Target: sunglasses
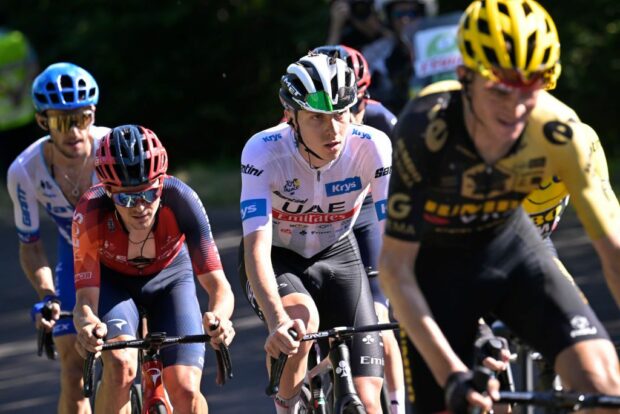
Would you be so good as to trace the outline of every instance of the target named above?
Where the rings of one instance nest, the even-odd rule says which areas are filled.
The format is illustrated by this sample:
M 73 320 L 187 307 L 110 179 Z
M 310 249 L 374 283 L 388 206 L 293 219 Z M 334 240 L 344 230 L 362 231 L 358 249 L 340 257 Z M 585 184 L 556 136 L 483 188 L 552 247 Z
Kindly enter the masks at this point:
M 394 10 L 391 14 L 392 19 L 397 19 L 405 17 L 412 19 L 418 17 L 418 12 L 414 10 Z
M 45 116 L 44 125 L 48 130 L 54 130 L 63 133 L 69 132 L 71 128 L 76 127 L 79 129 L 85 129 L 93 123 L 94 117 L 94 113 L 91 109 L 83 112 L 64 115 Z
M 527 76 L 525 76 L 520 70 L 493 67 L 490 72 L 488 77 L 492 80 L 500 83 L 511 88 L 519 89 L 525 91 L 531 91 L 539 89 L 546 89 L 551 75 L 550 70 L 534 72 Z
M 163 187 L 158 183 L 154 187 L 138 192 L 121 192 L 109 193 L 109 195 L 115 204 L 122 207 L 129 208 L 136 206 L 139 200 L 143 200 L 146 204 L 151 204 L 157 200 L 161 195 Z

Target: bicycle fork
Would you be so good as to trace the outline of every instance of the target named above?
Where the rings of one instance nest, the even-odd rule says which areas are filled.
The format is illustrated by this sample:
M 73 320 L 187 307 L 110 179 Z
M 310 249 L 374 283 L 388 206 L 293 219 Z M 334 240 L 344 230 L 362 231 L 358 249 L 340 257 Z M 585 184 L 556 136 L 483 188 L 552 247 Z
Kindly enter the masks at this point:
M 365 409 L 355 389 L 350 370 L 350 352 L 343 338 L 336 338 L 330 347 L 329 357 L 331 361 L 333 370 L 333 380 L 335 400 L 334 405 L 334 413 L 358 412 L 365 413 Z

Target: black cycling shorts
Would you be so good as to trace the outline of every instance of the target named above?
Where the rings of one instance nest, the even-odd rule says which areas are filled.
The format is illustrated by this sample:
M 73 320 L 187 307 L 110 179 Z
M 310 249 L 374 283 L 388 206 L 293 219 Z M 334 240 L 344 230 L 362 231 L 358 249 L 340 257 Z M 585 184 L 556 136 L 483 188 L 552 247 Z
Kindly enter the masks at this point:
M 295 293 L 302 293 L 312 297 L 318 309 L 320 320 L 320 330 L 341 326 L 359 326 L 377 324 L 377 319 L 367 277 L 362 264 L 358 248 L 351 234 L 311 258 L 305 258 L 286 248 L 272 247 L 271 259 L 276 276 L 280 297 Z M 351 367 L 353 376 L 364 376 L 383 377 L 383 348 L 380 334 L 376 332 L 355 335 L 349 345 L 351 352 Z M 243 241 L 240 250 L 240 263 L 239 274 L 241 283 L 250 304 L 260 318 L 264 321 L 264 317 L 256 301 L 245 272 L 243 261 Z
M 422 243 L 417 259 L 415 271 L 417 280 L 435 319 L 454 350 L 465 363 L 471 366 L 474 361 L 473 344 L 476 336 L 478 321 L 481 316 L 491 314 L 505 323 L 512 332 L 542 354 L 549 361 L 553 361 L 562 350 L 580 341 L 598 338 L 609 338 L 607 333 L 590 307 L 583 302 L 577 289 L 563 274 L 554 261 L 552 255 L 526 214 L 519 210 L 513 216 L 502 231 L 487 244 L 458 249 L 427 246 Z M 444 411 L 444 392 L 435 381 L 425 362 L 407 338 L 401 341 L 409 389 L 413 388 L 416 413 L 431 413 Z

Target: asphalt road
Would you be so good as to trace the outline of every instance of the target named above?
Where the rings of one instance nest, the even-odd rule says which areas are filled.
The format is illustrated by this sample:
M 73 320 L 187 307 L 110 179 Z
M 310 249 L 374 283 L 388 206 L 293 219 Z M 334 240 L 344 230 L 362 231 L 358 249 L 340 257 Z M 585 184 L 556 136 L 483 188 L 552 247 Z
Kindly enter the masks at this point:
M 29 308 L 36 298 L 32 289 L 20 270 L 17 252 L 17 239 L 10 223 L 0 221 L 0 262 L 5 269 L 2 276 L 4 288 L 0 290 L 0 388 L 0 413 L 24 414 L 29 413 L 52 413 L 56 411 L 56 402 L 59 391 L 59 367 L 57 362 L 36 357 L 35 333 L 29 318 Z M 215 385 L 215 362 L 212 354 L 207 353 L 202 388 L 207 397 L 211 413 L 234 414 L 247 412 L 258 413 L 273 413 L 273 404 L 263 391 L 267 383 L 263 347 L 265 330 L 242 295 L 237 276 L 237 250 L 240 234 L 240 225 L 237 210 L 232 209 L 224 211 L 210 211 L 212 226 L 225 268 L 236 296 L 236 308 L 233 319 L 237 331 L 237 335 L 231 349 L 235 378 L 222 388 Z M 605 286 L 598 260 L 583 231 L 572 215 L 563 220 L 555 239 L 561 258 L 569 269 L 612 335 L 617 340 L 620 336 L 620 314 Z M 43 230 L 47 246 L 54 245 L 55 237 L 54 230 L 50 222 L 45 222 Z M 201 292 L 200 297 L 204 309 L 207 302 L 206 296 Z M 48 247 L 48 254 L 53 258 L 54 248 Z

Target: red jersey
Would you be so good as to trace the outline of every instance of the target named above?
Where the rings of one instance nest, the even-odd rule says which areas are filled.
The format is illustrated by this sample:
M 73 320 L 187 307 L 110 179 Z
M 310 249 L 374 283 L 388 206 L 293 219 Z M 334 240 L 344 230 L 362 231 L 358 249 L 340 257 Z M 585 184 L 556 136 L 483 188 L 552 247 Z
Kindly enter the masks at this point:
M 105 192 L 103 185 L 94 186 L 83 195 L 75 209 L 72 227 L 72 236 L 74 248 L 74 278 L 76 289 L 87 287 L 98 287 L 100 283 L 100 268 L 101 264 L 127 276 L 149 276 L 155 274 L 170 265 L 186 242 L 194 270 L 196 275 L 222 269 L 220 257 L 212 236 L 206 212 L 197 194 L 187 185 L 175 177 L 165 176 L 161 200 L 152 231 L 156 248 L 156 255 L 153 262 L 144 267 L 137 267 L 127 261 L 128 243 L 128 232 L 116 212 L 114 204 Z

